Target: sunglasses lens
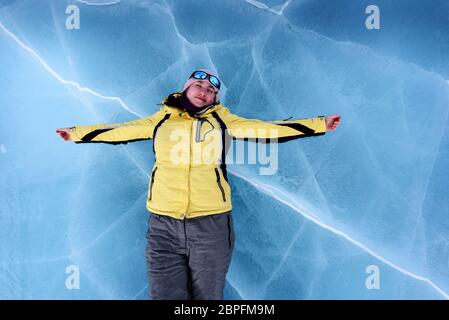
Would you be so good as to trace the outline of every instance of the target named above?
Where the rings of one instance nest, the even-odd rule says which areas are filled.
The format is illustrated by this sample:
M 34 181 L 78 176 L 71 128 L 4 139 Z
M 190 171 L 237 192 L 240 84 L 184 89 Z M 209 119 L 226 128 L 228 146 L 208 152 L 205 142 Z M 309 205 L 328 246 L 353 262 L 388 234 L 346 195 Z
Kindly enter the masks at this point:
M 206 79 L 207 75 L 207 73 L 200 71 L 196 71 L 195 73 L 194 71 L 193 77 L 196 79 Z
M 211 83 L 217 88 L 219 89 L 220 87 L 220 81 L 214 76 L 210 76 L 209 78 Z

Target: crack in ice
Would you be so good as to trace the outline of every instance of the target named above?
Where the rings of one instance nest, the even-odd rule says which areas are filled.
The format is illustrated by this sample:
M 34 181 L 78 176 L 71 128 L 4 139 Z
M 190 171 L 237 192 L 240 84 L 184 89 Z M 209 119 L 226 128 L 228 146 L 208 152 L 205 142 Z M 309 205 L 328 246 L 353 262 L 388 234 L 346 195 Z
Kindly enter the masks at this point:
M 26 45 L 4 26 L 2 22 L 0 22 L 0 28 L 20 46 L 37 60 L 51 75 L 61 83 L 66 86 L 74 87 L 78 90 L 83 93 L 88 93 L 94 96 L 104 99 L 117 102 L 126 110 L 142 119 L 143 116 L 132 110 L 123 102 L 121 98 L 117 97 L 109 96 L 105 96 L 96 92 L 91 89 L 86 87 L 82 87 L 79 83 L 72 81 L 66 80 L 61 76 L 44 61 L 39 55 L 36 51 Z
M 285 19 L 293 30 L 299 34 L 302 32 L 305 32 L 316 36 L 334 43 L 340 46 L 348 45 L 353 46 L 363 52 L 363 50 L 367 51 L 384 58 L 394 60 L 402 63 L 411 65 L 423 72 L 435 75 L 435 76 L 440 78 L 445 81 L 449 84 L 449 80 L 444 79 L 443 75 L 433 70 L 427 70 L 422 66 L 418 64 L 411 61 L 404 60 L 398 57 L 391 56 L 381 51 L 377 51 L 372 47 L 365 45 L 361 43 L 349 40 L 340 40 L 332 38 L 321 33 L 317 31 L 303 27 L 299 27 L 291 22 L 284 16 Z
M 144 292 L 144 290 L 148 288 L 148 284 L 146 284 L 143 289 L 136 294 L 132 299 L 132 300 L 136 300 L 138 296 Z
M 344 232 L 337 229 L 332 226 L 322 222 L 310 212 L 304 208 L 294 199 L 283 199 L 277 195 L 282 194 L 287 198 L 291 198 L 286 192 L 278 189 L 270 185 L 252 180 L 240 174 L 234 170 L 227 170 L 233 175 L 249 183 L 261 191 L 291 208 L 300 214 L 305 218 L 313 222 L 317 225 L 347 240 L 351 243 L 360 248 L 372 256 L 400 272 L 413 278 L 427 283 L 447 299 L 449 300 L 449 294 L 444 291 L 432 282 L 431 280 L 419 275 L 413 273 L 395 264 L 372 250 L 362 243 L 354 239 Z
M 76 3 L 79 3 L 94 6 L 106 6 L 118 4 L 122 0 L 111 1 L 113 2 L 98 3 L 94 3 L 83 0 L 76 0 Z
M 246 2 L 259 9 L 266 10 L 267 10 L 277 15 L 282 16 L 283 16 L 283 13 L 286 7 L 290 4 L 291 0 L 289 0 L 283 4 L 280 10 L 278 11 L 275 10 L 270 7 L 264 3 L 254 0 L 245 0 Z
M 269 185 L 254 181 L 243 176 L 230 169 L 230 173 L 246 181 L 265 193 L 269 195 L 276 200 L 288 206 L 309 220 L 321 227 L 345 239 L 391 267 L 415 279 L 426 282 L 446 298 L 449 299 L 449 295 L 437 286 L 430 280 L 422 276 L 420 276 L 408 271 L 384 258 L 345 233 L 335 228 L 320 221 L 305 209 L 296 204 L 291 204 L 297 201 L 288 201 L 279 197 L 278 194 L 283 194 L 288 197 L 286 193 Z M 30 54 L 54 77 L 60 82 L 65 85 L 75 87 L 81 92 L 86 92 L 100 98 L 118 102 L 122 108 L 139 117 L 143 117 L 132 110 L 119 98 L 102 95 L 73 81 L 69 81 L 64 79 L 49 66 L 34 50 L 27 46 L 12 33 L 0 21 L 0 28 L 9 36 L 21 47 Z M 244 0 L 248 3 L 260 9 L 268 10 L 278 15 L 282 15 L 284 10 L 290 2 L 290 0 L 284 3 L 281 10 L 277 11 L 260 2 L 253 0 Z M 171 17 L 177 33 L 187 44 L 191 44 L 180 33 L 176 26 L 175 20 L 169 6 L 167 5 L 169 13 Z M 109 5 L 118 3 L 120 0 L 114 2 L 99 4 L 93 4 L 86 1 L 77 0 L 78 3 L 82 3 L 90 5 Z M 349 43 L 347 41 L 342 42 L 322 35 L 314 31 L 305 29 L 303 30 L 308 31 L 335 42 L 342 43 Z M 134 160 L 134 164 L 138 166 L 141 171 L 148 177 L 148 173 Z M 373 50 L 360 44 L 348 41 L 351 44 L 359 46 Z M 136 296 L 145 290 L 146 286 Z M 444 81 L 449 85 L 449 80 Z M 418 65 L 411 63 L 421 69 Z

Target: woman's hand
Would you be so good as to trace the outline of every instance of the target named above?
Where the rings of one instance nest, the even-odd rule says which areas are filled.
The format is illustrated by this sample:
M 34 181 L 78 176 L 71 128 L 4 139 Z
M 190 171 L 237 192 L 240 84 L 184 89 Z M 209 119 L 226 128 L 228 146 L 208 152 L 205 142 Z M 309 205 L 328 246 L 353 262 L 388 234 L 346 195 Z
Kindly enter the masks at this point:
M 71 140 L 70 132 L 70 128 L 60 128 L 56 130 L 56 133 L 62 137 L 65 141 Z
M 332 131 L 336 129 L 338 127 L 341 117 L 340 115 L 330 115 L 332 116 L 327 116 L 325 117 L 326 123 L 326 131 Z

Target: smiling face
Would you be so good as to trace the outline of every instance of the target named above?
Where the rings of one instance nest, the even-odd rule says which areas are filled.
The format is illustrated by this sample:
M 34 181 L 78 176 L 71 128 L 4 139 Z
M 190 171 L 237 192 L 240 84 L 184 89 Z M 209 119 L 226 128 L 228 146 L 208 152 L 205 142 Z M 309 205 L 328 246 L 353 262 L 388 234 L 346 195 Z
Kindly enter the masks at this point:
M 214 103 L 216 94 L 214 88 L 211 84 L 206 81 L 201 81 L 201 80 L 193 83 L 187 90 L 186 95 L 190 102 L 195 106 L 199 108 L 210 105 Z

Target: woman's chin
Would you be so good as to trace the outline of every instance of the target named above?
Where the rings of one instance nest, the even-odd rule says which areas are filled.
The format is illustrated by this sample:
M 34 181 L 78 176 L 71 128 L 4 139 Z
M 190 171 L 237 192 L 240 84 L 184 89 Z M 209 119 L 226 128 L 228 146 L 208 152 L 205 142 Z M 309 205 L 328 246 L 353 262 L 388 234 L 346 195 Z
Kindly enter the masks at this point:
M 192 103 L 194 106 L 198 108 L 201 108 L 207 105 L 205 103 L 204 101 L 198 102 L 200 101 L 194 101 L 196 102 Z

